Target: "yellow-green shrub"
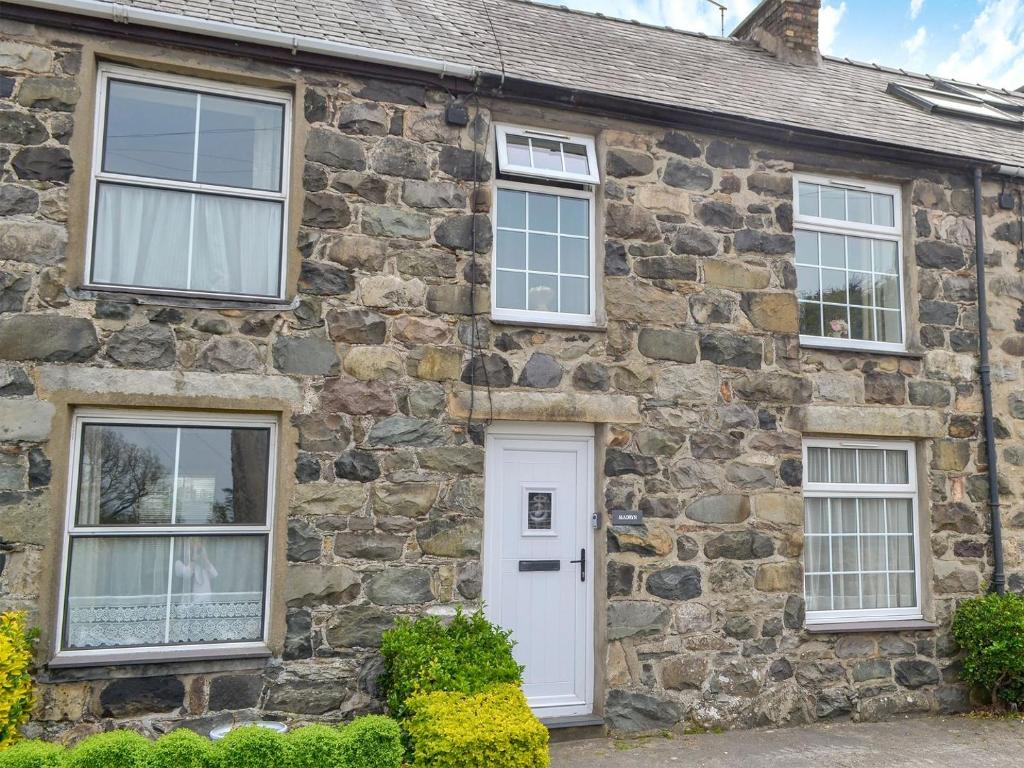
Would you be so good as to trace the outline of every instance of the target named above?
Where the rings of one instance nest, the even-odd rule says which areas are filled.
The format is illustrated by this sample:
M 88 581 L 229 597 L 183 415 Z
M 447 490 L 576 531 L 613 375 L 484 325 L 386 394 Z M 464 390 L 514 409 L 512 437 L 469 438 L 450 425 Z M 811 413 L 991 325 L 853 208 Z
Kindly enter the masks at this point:
M 33 691 L 30 670 L 32 662 L 35 633 L 27 629 L 25 613 L 20 612 L 6 612 L 0 615 L 0 751 L 10 745 L 20 737 L 18 728 L 28 720 L 33 704 Z
M 377 715 L 367 715 L 358 718 L 342 728 L 340 741 L 341 763 L 345 768 L 401 768 L 404 752 L 400 727 L 396 721 L 388 717 Z
M 297 729 L 287 734 L 285 741 L 288 768 L 344 768 L 345 764 L 342 758 L 342 732 L 338 728 L 319 724 L 314 724 Z
M 63 747 L 56 744 L 32 740 L 34 741 L 21 741 L 0 752 L 0 768 L 59 768 L 65 751 Z
M 411 715 L 404 723 L 410 741 L 413 768 L 546 768 L 549 764 L 547 730 L 532 713 L 521 690 L 515 685 L 503 684 L 474 695 L 448 692 L 437 692 L 414 695 L 407 702 Z
M 61 764 L 62 768 L 146 768 L 150 754 L 151 745 L 149 741 L 137 733 L 126 730 L 119 730 L 95 735 L 85 739 L 66 753 Z

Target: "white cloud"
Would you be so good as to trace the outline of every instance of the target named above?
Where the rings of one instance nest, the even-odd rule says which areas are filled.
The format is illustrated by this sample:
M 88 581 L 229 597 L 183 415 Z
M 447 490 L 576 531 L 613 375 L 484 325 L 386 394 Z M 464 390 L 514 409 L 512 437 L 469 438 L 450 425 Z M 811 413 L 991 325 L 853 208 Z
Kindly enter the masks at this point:
M 828 3 L 822 6 L 819 17 L 819 47 L 822 53 L 830 53 L 835 42 L 839 25 L 847 12 L 847 6 L 845 1 L 836 6 Z
M 912 20 L 916 19 L 920 13 L 924 4 L 925 0 L 910 0 L 910 16 Z
M 903 41 L 901 45 L 911 59 L 918 57 L 924 46 L 927 41 L 927 31 L 925 27 L 919 27 L 913 36 Z
M 1014 89 L 1024 85 L 1024 0 L 985 0 L 984 5 L 968 30 L 962 35 L 954 53 L 938 66 L 938 74 L 966 81 Z

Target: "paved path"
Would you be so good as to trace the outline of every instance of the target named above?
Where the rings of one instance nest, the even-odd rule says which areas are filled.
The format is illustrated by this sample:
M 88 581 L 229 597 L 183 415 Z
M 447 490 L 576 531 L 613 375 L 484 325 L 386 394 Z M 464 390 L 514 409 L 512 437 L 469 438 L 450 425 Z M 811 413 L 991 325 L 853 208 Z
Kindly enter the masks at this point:
M 552 768 L 955 768 L 1022 768 L 1024 764 L 1024 721 L 949 717 L 905 719 L 893 722 L 866 724 L 845 723 L 794 728 L 644 739 L 639 741 L 603 739 L 552 744 Z

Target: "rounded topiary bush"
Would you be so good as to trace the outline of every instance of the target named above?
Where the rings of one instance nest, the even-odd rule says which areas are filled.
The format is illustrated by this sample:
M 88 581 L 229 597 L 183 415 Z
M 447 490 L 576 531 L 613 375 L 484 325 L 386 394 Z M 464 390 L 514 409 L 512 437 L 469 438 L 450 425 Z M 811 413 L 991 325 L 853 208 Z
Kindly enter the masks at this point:
M 968 683 L 981 686 L 990 692 L 994 706 L 1000 701 L 1011 706 L 1024 708 L 1024 595 L 1009 593 L 1004 595 L 994 594 L 964 600 L 957 608 L 952 628 L 954 636 L 964 653 L 961 677 Z
M 256 726 L 246 726 L 231 731 L 216 743 L 214 751 L 217 768 L 287 768 L 286 737 L 269 729 Z
M 60 768 L 146 768 L 151 748 L 150 742 L 135 732 L 122 730 L 97 735 L 87 738 L 65 754 Z
M 322 725 L 309 725 L 288 733 L 286 740 L 288 768 L 349 768 L 342 762 L 341 751 L 342 733 L 338 728 Z
M 40 741 L 22 741 L 5 750 L 0 752 L 0 768 L 60 768 L 62 758 L 65 752 L 64 748 L 56 744 Z
M 341 743 L 342 765 L 348 768 L 401 768 L 404 754 L 401 730 L 397 722 L 386 716 L 370 715 L 358 718 L 341 730 Z
M 210 740 L 182 727 L 161 737 L 152 745 L 147 768 L 214 768 L 213 746 Z

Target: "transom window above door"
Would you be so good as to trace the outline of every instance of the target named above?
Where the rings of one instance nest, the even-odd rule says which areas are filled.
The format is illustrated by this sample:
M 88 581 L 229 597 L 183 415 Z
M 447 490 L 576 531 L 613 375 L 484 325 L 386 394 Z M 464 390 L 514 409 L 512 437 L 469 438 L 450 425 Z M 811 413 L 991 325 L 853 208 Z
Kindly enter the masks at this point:
M 291 99 L 285 94 L 115 66 L 103 66 L 100 70 L 91 196 L 87 284 L 99 288 L 254 299 L 283 299 Z
M 593 138 L 566 136 L 498 125 L 498 177 L 495 195 L 492 315 L 495 319 L 561 325 L 589 325 L 595 322 L 594 184 L 598 179 Z M 537 182 L 546 178 L 547 184 Z
M 863 350 L 900 351 L 906 348 L 904 295 L 903 244 L 900 190 L 896 187 L 798 175 L 795 180 L 795 216 L 796 258 L 801 344 L 808 346 L 837 346 Z

